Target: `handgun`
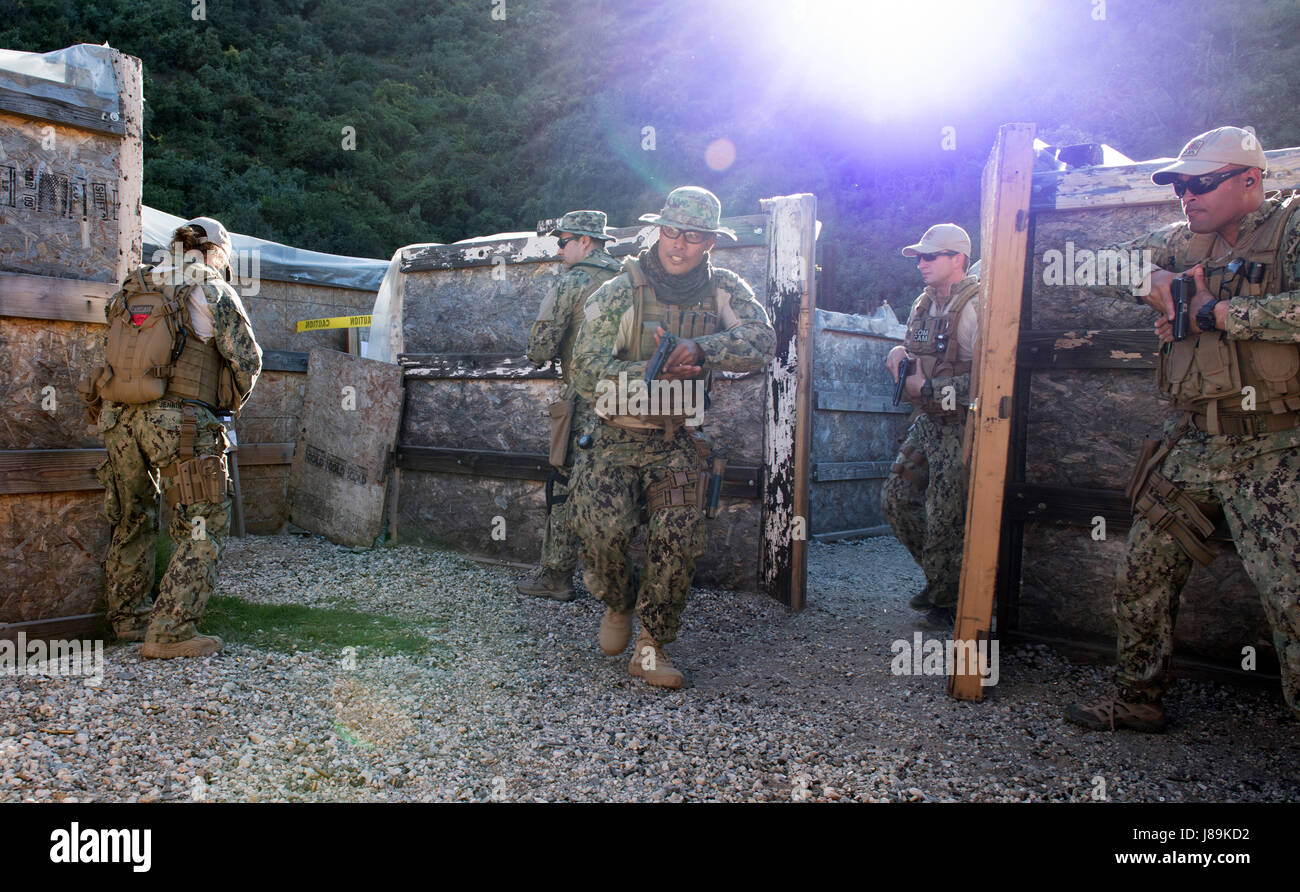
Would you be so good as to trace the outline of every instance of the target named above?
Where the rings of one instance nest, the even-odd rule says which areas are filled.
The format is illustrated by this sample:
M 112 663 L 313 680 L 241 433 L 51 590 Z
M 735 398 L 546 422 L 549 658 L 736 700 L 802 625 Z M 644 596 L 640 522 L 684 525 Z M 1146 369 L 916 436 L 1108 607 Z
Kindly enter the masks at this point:
M 898 378 L 894 389 L 892 405 L 896 407 L 900 404 L 904 394 L 906 385 L 906 379 L 910 376 L 912 368 L 911 366 L 912 360 L 905 356 L 901 361 L 898 367 Z
M 1175 313 L 1173 324 L 1173 340 L 1178 341 L 1185 340 L 1189 333 L 1190 316 L 1189 312 L 1191 299 L 1195 291 L 1194 281 L 1192 277 L 1185 275 L 1174 277 L 1170 284 L 1170 290 L 1174 305 Z
M 647 386 L 661 374 L 668 359 L 677 345 L 677 338 L 665 331 L 661 336 L 658 346 L 647 365 L 644 377 L 644 382 Z

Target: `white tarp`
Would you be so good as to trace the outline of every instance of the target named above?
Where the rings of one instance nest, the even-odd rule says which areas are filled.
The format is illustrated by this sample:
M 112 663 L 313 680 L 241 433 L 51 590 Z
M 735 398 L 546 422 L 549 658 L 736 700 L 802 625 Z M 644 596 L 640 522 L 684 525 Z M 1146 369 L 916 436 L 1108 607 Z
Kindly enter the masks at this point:
M 0 49 L 0 87 L 18 93 L 56 101 L 72 106 L 100 112 L 105 118 L 116 121 L 120 111 L 119 92 L 111 59 L 112 50 L 106 45 L 80 44 L 43 54 Z

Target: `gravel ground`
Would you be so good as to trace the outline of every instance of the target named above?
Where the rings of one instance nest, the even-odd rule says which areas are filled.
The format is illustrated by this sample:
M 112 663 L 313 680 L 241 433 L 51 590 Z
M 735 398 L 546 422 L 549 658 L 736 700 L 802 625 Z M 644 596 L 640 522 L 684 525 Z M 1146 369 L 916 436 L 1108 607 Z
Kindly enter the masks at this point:
M 1018 801 L 1268 801 L 1300 800 L 1300 740 L 1277 691 L 1182 680 L 1167 699 L 1173 726 L 1164 736 L 1089 733 L 1061 721 L 1062 705 L 1103 690 L 1108 670 L 1071 664 L 1044 646 L 1001 651 L 998 681 L 981 704 L 952 701 L 941 676 L 891 674 L 892 642 L 913 635 L 906 596 L 920 587 L 920 572 L 893 538 L 810 546 L 809 608 L 797 615 L 761 597 L 697 589 L 688 605 L 682 634 L 668 652 L 688 681 L 677 693 L 650 688 L 627 673 L 627 657 L 607 658 L 594 645 L 601 607 L 587 596 L 564 605 L 514 594 L 514 568 L 478 563 L 450 553 L 409 546 L 355 552 L 320 539 L 286 535 L 233 541 L 222 567 L 222 592 L 255 602 L 341 606 L 399 617 L 436 641 L 431 656 L 369 656 L 362 640 L 354 668 L 345 654 L 310 652 L 285 653 L 229 643 L 223 655 L 199 660 L 141 661 L 138 645 L 107 647 L 105 676 L 97 688 L 71 678 L 7 678 L 0 687 L 0 800 L 415 801 L 441 800 Z

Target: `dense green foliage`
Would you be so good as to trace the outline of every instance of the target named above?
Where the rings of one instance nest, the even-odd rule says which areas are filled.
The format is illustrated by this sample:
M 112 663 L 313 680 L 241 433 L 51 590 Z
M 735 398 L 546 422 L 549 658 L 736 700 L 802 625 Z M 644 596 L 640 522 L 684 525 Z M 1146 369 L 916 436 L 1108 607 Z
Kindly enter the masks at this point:
M 981 77 L 969 63 L 950 73 L 950 89 L 885 114 L 878 101 L 904 87 L 803 77 L 820 47 L 783 45 L 775 12 L 803 5 L 762 0 L 672 0 L 641 4 L 593 0 L 0 0 L 0 47 L 43 52 L 80 42 L 110 44 L 144 60 L 146 97 L 145 202 L 174 214 L 215 214 L 233 230 L 317 250 L 385 258 L 403 244 L 533 228 L 537 220 L 577 207 L 603 207 L 614 225 L 630 225 L 676 184 L 699 183 L 717 191 L 728 215 L 758 212 L 758 198 L 807 190 L 818 194 L 826 275 L 818 303 L 833 309 L 866 312 L 884 300 L 904 307 L 920 285 L 914 267 L 897 252 L 933 222 L 953 220 L 977 232 L 980 173 L 999 123 L 1033 120 L 1048 142 L 1105 141 L 1137 159 L 1174 154 L 1189 136 L 1220 123 L 1253 124 L 1267 148 L 1300 144 L 1295 100 L 1300 93 L 1300 3 L 1284 0 L 1110 0 L 1103 22 L 1092 16 L 1101 0 L 1006 0 L 1026 29 L 1016 41 L 976 48 L 1000 73 Z M 908 69 L 940 71 L 952 55 L 931 29 L 936 15 L 921 0 L 905 31 L 861 27 L 860 55 L 912 43 Z M 718 172 L 705 164 L 705 148 L 720 137 L 735 145 L 736 162 Z M 983 1 L 958 6 L 977 25 Z M 355 150 L 344 149 L 347 127 L 355 128 Z M 646 150 L 645 127 L 654 127 L 654 149 Z

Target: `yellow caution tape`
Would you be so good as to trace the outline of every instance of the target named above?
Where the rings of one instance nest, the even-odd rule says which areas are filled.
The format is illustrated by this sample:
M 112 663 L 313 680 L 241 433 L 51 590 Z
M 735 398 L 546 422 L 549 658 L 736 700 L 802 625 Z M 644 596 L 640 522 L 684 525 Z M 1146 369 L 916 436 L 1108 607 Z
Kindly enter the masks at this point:
M 297 321 L 297 332 L 360 327 L 369 327 L 372 323 L 372 315 L 355 315 Z

